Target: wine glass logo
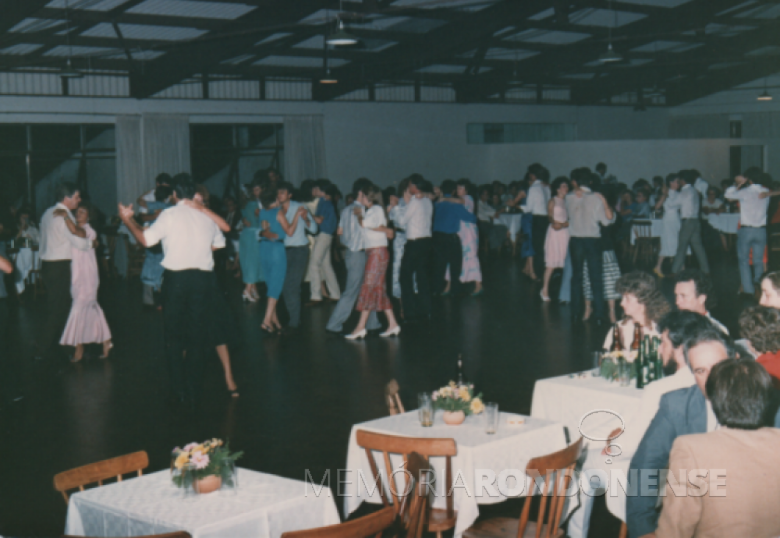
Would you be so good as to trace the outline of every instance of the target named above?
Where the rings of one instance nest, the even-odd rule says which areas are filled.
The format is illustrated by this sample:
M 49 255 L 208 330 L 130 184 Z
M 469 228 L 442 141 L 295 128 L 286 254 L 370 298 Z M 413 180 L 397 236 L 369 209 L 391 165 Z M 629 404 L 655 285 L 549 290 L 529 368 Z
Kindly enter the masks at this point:
M 622 455 L 622 447 L 618 444 L 612 442 L 625 432 L 625 422 L 622 416 L 613 410 L 605 409 L 595 409 L 583 415 L 579 423 L 578 430 L 582 436 L 592 441 L 599 442 L 607 442 L 605 453 L 607 457 L 604 463 L 612 464 L 612 458 Z M 604 438 L 592 436 L 583 431 L 583 423 L 588 417 L 600 413 L 604 413 L 612 415 L 616 417 L 620 420 L 621 426 L 617 430 L 610 433 L 608 437 Z M 617 449 L 617 452 L 612 451 L 613 447 Z

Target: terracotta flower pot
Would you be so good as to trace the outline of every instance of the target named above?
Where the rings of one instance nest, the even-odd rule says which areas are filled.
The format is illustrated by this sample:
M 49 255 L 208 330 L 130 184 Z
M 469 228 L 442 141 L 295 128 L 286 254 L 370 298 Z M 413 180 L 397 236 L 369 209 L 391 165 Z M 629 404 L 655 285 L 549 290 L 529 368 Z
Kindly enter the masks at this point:
M 459 425 L 463 423 L 466 416 L 463 410 L 457 411 L 445 411 L 443 414 L 443 419 L 446 424 L 451 425 Z
M 217 490 L 221 488 L 222 482 L 222 477 L 215 475 L 210 475 L 202 479 L 198 479 L 193 481 L 193 488 L 197 493 L 201 494 L 205 494 L 210 493 Z

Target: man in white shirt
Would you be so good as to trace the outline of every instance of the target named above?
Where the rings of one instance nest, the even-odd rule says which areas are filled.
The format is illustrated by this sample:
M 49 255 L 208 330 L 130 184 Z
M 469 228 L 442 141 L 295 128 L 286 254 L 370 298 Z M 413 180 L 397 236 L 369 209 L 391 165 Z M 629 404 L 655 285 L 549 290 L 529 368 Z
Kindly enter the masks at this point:
M 41 219 L 39 252 L 41 261 L 41 275 L 46 285 L 47 320 L 36 350 L 36 357 L 41 358 L 49 351 L 54 343 L 59 341 L 69 315 L 72 300 L 71 293 L 71 270 L 72 248 L 87 251 L 92 246 L 83 229 L 76 225 L 72 212 L 77 209 L 81 200 L 80 193 L 75 184 L 67 182 L 56 185 L 55 196 L 57 203 L 45 211 Z
M 546 235 L 550 222 L 548 216 L 547 206 L 551 195 L 549 185 L 549 171 L 537 162 L 529 166 L 526 176 L 529 186 L 526 204 L 523 209 L 525 213 L 533 214 L 531 234 L 531 241 L 534 253 L 532 259 L 533 271 L 534 275 L 542 275 L 544 271 L 544 250 Z
M 580 482 L 589 488 L 580 495 L 581 506 L 574 510 L 569 520 L 567 535 L 571 538 L 587 538 L 595 493 L 607 485 L 599 483 L 605 472 L 627 472 L 631 459 L 658 410 L 661 397 L 668 392 L 693 386 L 695 382 L 693 374 L 685 361 L 684 352 L 684 344 L 689 335 L 698 334 L 709 326 L 709 322 L 704 316 L 691 312 L 678 312 L 670 312 L 659 321 L 658 329 L 661 334 L 661 344 L 659 349 L 665 373 L 665 377 L 650 384 L 644 388 L 638 410 L 630 417 L 625 417 L 624 431 L 619 435 L 608 442 L 609 450 L 602 444 L 591 443 L 581 472 L 587 477 Z M 609 457 L 610 463 L 605 462 Z
M 351 315 L 359 295 L 363 280 L 366 262 L 366 254 L 364 248 L 364 237 L 363 230 L 355 214 L 355 208 L 359 207 L 364 215 L 366 210 L 357 200 L 359 193 L 367 193 L 372 184 L 367 178 L 360 178 L 353 183 L 353 191 L 356 201 L 344 208 L 341 214 L 337 234 L 346 248 L 344 257 L 347 273 L 346 284 L 341 296 L 332 313 L 326 327 L 326 331 L 342 335 L 343 325 Z M 366 326 L 366 330 L 376 330 L 382 327 L 377 318 L 376 312 L 371 312 Z
M 767 242 L 766 224 L 769 201 L 769 190 L 759 183 L 762 173 L 758 167 L 751 167 L 741 175 L 735 178 L 735 184 L 727 189 L 724 194 L 724 199 L 739 201 L 740 207 L 740 228 L 737 234 L 737 252 L 741 283 L 743 292 L 753 295 L 755 291 L 754 284 L 759 282 L 764 270 L 764 254 Z M 750 270 L 750 255 L 752 249 L 753 276 Z
M 679 175 L 679 181 L 681 186 L 677 200 L 679 204 L 682 222 L 679 234 L 678 247 L 671 271 L 676 274 L 683 266 L 689 245 L 697 258 L 703 272 L 709 274 L 710 270 L 701 237 L 701 222 L 699 217 L 700 209 L 700 193 L 693 187 L 697 177 L 689 170 L 682 170 Z
M 405 213 L 399 218 L 398 226 L 405 230 L 407 239 L 401 264 L 399 279 L 404 317 L 405 322 L 429 319 L 431 314 L 431 292 L 429 276 L 430 258 L 432 247 L 432 226 L 433 206 L 431 200 L 423 194 L 421 189 L 425 181 L 421 174 L 414 174 L 410 177 L 409 188 L 402 194 L 407 205 Z M 417 293 L 415 293 L 415 279 L 417 284 Z
M 706 317 L 727 336 L 729 332 L 725 326 L 712 317 L 708 309 L 708 303 L 714 302 L 712 296 L 714 288 L 711 278 L 700 270 L 696 269 L 689 269 L 681 272 L 676 275 L 676 282 L 674 291 L 676 306 L 681 311 L 688 311 L 697 313 Z
M 225 247 L 225 238 L 213 220 L 202 211 L 192 206 L 192 200 L 196 193 L 195 184 L 188 174 L 179 174 L 172 179 L 174 206 L 163 211 L 154 223 L 143 231 L 134 219 L 132 204 L 127 207 L 119 203 L 119 216 L 139 243 L 147 248 L 161 242 L 164 255 L 162 264 L 165 269 L 162 289 L 163 315 L 166 355 L 173 399 L 178 403 L 185 403 L 194 408 L 198 401 L 203 374 L 205 351 L 208 346 L 208 325 L 214 261 L 212 251 Z

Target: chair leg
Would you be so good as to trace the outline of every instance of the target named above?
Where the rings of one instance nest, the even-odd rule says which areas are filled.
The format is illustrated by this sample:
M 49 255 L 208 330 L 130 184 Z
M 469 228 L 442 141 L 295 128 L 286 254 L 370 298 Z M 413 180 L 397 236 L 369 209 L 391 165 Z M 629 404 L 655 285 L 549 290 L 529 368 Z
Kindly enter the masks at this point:
M 625 522 L 623 522 L 622 524 L 621 522 L 621 527 L 619 533 L 619 538 L 627 538 L 627 526 Z

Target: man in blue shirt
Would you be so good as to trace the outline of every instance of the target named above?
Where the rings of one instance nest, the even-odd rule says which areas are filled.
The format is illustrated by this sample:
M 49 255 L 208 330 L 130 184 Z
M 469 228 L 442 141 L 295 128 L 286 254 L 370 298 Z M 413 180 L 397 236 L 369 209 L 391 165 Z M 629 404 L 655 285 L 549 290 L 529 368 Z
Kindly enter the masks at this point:
M 277 187 L 278 191 L 278 198 L 281 208 L 285 213 L 288 222 L 292 223 L 296 213 L 301 212 L 301 221 L 292 236 L 287 236 L 284 240 L 287 258 L 287 267 L 282 294 L 289 314 L 289 322 L 286 331 L 294 331 L 300 326 L 301 302 L 301 287 L 308 264 L 309 256 L 309 244 L 306 231 L 313 234 L 317 232 L 318 226 L 307 209 L 301 204 L 292 200 L 294 186 L 288 182 L 279 182 Z
M 433 223 L 434 273 L 434 288 L 438 294 L 443 291 L 445 284 L 445 276 L 447 267 L 449 264 L 452 285 L 451 290 L 453 295 L 457 295 L 460 289 L 460 277 L 462 266 L 462 247 L 460 239 L 457 234 L 460 228 L 460 221 L 476 223 L 476 217 L 466 209 L 462 202 L 452 198 L 457 186 L 454 180 L 445 180 L 440 187 L 444 198 L 436 204 Z
M 335 189 L 327 179 L 316 180 L 311 192 L 313 196 L 320 199 L 313 219 L 319 227 L 319 233 L 315 238 L 308 267 L 308 274 L 311 291 L 310 301 L 306 306 L 313 306 L 323 302 L 322 286 L 323 277 L 327 285 L 330 300 L 338 301 L 340 297 L 340 291 L 337 279 L 331 263 L 331 248 L 333 237 L 338 225 L 338 219 L 330 195 Z

